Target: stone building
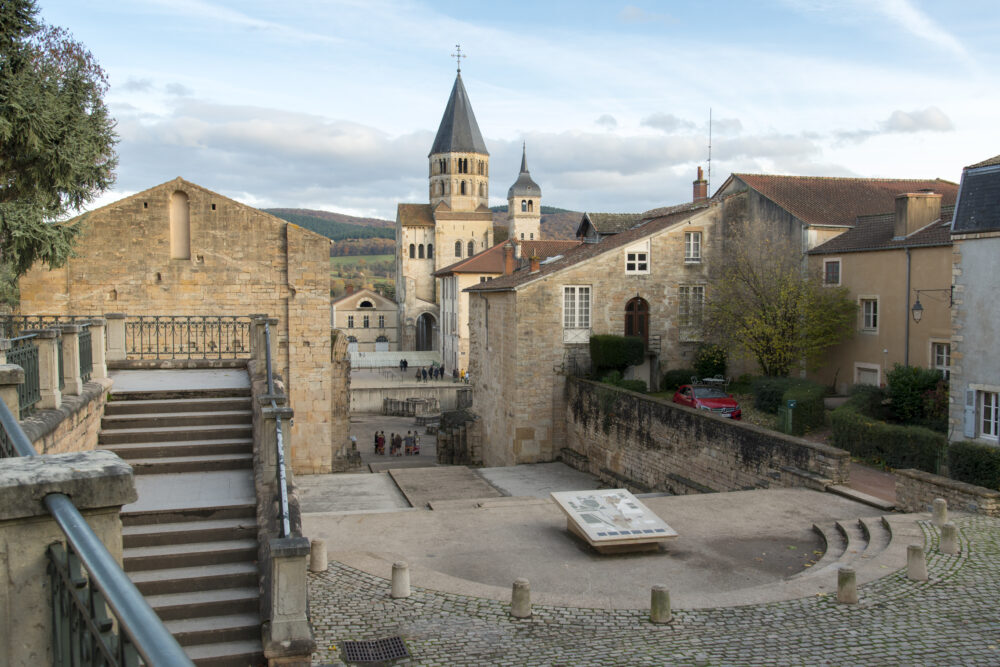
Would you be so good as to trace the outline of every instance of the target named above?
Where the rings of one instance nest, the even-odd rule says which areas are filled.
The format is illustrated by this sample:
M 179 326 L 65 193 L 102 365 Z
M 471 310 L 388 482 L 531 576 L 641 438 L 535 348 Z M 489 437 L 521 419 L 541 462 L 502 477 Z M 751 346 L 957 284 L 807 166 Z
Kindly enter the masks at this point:
M 347 381 L 331 350 L 329 239 L 225 197 L 179 177 L 69 221 L 80 229 L 74 255 L 61 270 L 35 266 L 20 280 L 22 314 L 85 315 L 120 312 L 129 316 L 204 315 L 244 316 L 261 312 L 278 319 L 276 367 L 283 377 L 294 413 L 292 463 L 297 474 L 330 472 L 335 466 L 334 458 L 348 437 Z
M 523 241 L 541 240 L 540 224 L 541 206 L 541 190 L 531 177 L 526 164 L 526 147 L 522 145 L 522 160 L 518 178 L 508 191 L 508 238 Z
M 372 290 L 365 289 L 357 292 L 351 291 L 333 302 L 332 322 L 334 328 L 342 331 L 347 337 L 348 347 L 351 352 L 371 352 L 394 351 L 399 349 L 397 318 L 398 308 L 396 302 Z
M 887 371 L 896 363 L 940 369 L 946 378 L 950 370 L 951 348 L 950 294 L 951 254 L 950 228 L 952 207 L 941 207 L 941 193 L 920 192 L 897 195 L 894 212 L 858 217 L 855 227 L 809 251 L 808 260 L 811 271 L 823 277 L 824 285 L 847 287 L 858 306 L 857 330 L 854 336 L 829 350 L 822 368 L 811 374 L 811 378 L 842 393 L 852 384 L 884 385 Z M 921 303 L 917 322 L 912 309 L 917 302 Z
M 709 279 L 709 268 L 721 251 L 720 204 L 699 202 L 674 207 L 639 225 L 594 243 L 584 243 L 544 262 L 531 260 L 526 268 L 469 286 L 470 365 L 474 410 L 480 417 L 483 464 L 493 466 L 554 460 L 565 443 L 564 383 L 567 370 L 587 364 L 591 334 L 636 335 L 647 340 L 650 375 L 658 380 L 657 366 L 687 366 L 700 338 L 700 318 Z
M 1000 155 L 964 169 L 952 226 L 953 275 L 954 305 L 952 312 L 952 369 L 950 387 L 950 439 L 957 440 L 968 438 L 994 444 L 1000 443 L 1000 356 L 996 336 L 1000 329 L 1000 311 L 995 304 L 999 286 L 997 263 L 1000 256 Z

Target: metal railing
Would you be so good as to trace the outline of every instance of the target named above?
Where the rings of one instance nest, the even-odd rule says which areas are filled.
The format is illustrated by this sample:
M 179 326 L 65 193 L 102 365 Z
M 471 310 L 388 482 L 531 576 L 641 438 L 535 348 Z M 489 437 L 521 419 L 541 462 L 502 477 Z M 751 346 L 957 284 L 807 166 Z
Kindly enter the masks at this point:
M 287 537 L 291 534 L 289 510 L 284 454 L 281 418 L 279 412 L 275 418 L 277 456 L 276 463 L 280 495 L 279 516 L 281 523 L 281 531 L 279 537 Z M 271 399 L 271 408 L 276 410 L 277 404 L 274 398 L 274 385 L 272 367 L 270 332 L 268 324 L 265 320 L 264 325 L 266 360 L 267 388 L 268 395 Z
M 92 335 L 89 328 L 85 328 L 78 334 L 79 358 L 80 374 L 82 382 L 89 382 L 91 378 L 93 369 L 92 340 Z
M 250 336 L 251 318 L 244 316 L 137 316 L 125 318 L 125 340 L 127 357 L 138 359 L 235 359 L 250 358 Z
M 33 411 L 34 407 L 41 399 L 39 371 L 39 357 L 38 348 L 33 340 L 37 336 L 33 334 L 28 334 L 11 339 L 12 347 L 7 354 L 7 362 L 21 367 L 24 371 L 24 382 L 16 387 L 19 401 L 19 419 L 23 419 Z
M 0 336 L 10 338 L 17 337 L 23 330 L 53 328 L 60 324 L 75 324 L 89 321 L 96 316 L 68 315 L 33 315 L 29 316 L 15 315 L 2 315 L 0 319 Z
M 42 501 L 66 537 L 66 546 L 57 543 L 49 546 L 48 552 L 52 594 L 53 642 L 53 665 L 118 665 L 136 667 L 141 663 L 156 667 L 194 665 L 88 524 L 68 496 L 61 493 L 48 493 Z M 5 457 L 38 455 L 5 402 L 0 401 L 0 451 Z

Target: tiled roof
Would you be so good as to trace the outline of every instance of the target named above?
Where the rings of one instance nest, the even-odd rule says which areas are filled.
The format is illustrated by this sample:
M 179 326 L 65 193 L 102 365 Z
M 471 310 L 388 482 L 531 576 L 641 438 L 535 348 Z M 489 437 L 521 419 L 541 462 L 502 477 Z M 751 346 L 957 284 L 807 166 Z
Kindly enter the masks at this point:
M 1000 155 L 999 155 L 975 164 L 967 166 L 966 169 L 971 169 L 983 167 L 990 166 L 1000 165 Z
M 609 213 L 588 213 L 583 214 L 589 219 L 592 226 L 601 234 L 616 234 L 631 228 L 642 220 L 643 216 L 639 214 Z
M 454 273 L 495 274 L 501 274 L 505 271 L 503 251 L 504 241 L 478 254 L 458 261 L 435 272 L 435 277 L 443 277 Z M 519 241 L 511 239 L 516 244 L 520 244 L 522 261 L 534 256 L 542 260 L 564 253 L 581 244 L 575 240 L 547 240 Z
M 961 198 L 958 204 L 952 232 L 958 234 L 1000 231 L 1000 157 L 991 159 L 967 168 L 963 172 L 961 190 Z
M 474 115 L 470 101 L 459 72 L 456 79 L 433 145 L 429 155 L 434 154 L 456 152 L 469 152 L 489 155 L 487 149 Z
M 706 201 L 688 202 L 681 204 L 671 206 L 655 208 L 642 213 L 640 217 L 643 219 L 649 219 L 669 215 L 696 207 L 701 207 L 705 205 Z
M 644 238 L 676 224 L 709 207 L 707 201 L 694 204 L 685 205 L 682 210 L 644 222 L 628 230 L 603 238 L 599 243 L 583 243 L 566 251 L 560 259 L 541 264 L 539 272 L 531 272 L 524 269 L 469 287 L 466 291 L 500 291 L 513 289 L 519 285 L 557 272 L 591 258 Z
M 896 195 L 927 190 L 942 194 L 942 205 L 954 205 L 959 185 L 940 179 L 893 179 L 787 176 L 760 174 L 737 174 L 733 175 L 807 224 L 818 225 L 853 226 L 857 217 L 882 213 L 894 209 Z
M 809 254 L 835 254 L 912 247 L 951 245 L 950 226 L 954 206 L 942 207 L 941 219 L 905 237 L 897 239 L 894 236 L 895 215 L 891 213 L 858 217 L 855 227 L 809 251 Z
M 435 224 L 431 208 L 429 204 L 397 204 L 397 219 L 402 226 L 428 226 L 433 227 Z

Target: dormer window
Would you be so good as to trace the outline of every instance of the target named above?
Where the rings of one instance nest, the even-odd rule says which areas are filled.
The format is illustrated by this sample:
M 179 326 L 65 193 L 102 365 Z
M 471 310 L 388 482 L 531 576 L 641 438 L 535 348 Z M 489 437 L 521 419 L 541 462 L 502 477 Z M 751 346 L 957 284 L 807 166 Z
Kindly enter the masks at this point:
M 361 302 L 360 302 L 358 307 L 361 308 L 374 308 L 374 303 L 369 300 L 365 300 Z

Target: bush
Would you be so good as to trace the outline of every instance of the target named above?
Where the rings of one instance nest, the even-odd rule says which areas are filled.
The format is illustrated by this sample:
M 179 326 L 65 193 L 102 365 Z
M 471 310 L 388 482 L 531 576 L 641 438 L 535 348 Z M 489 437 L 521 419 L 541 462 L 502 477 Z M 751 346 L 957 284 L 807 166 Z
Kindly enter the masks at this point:
M 755 379 L 752 386 L 754 398 L 754 408 L 775 415 L 782 404 L 782 397 L 792 383 L 792 379 L 785 377 L 765 377 Z
M 615 370 L 608 373 L 602 378 L 601 382 L 626 389 L 632 391 L 640 393 L 646 393 L 648 388 L 646 382 L 642 380 L 625 380 L 619 371 Z
M 914 366 L 905 366 L 897 363 L 887 374 L 887 387 L 892 409 L 896 419 L 905 424 L 925 424 L 928 420 L 926 412 L 926 395 L 934 391 L 942 379 L 941 371 Z
M 950 444 L 948 450 L 948 462 L 950 475 L 952 479 L 996 490 L 1000 488 L 1000 450 L 995 446 L 969 441 L 959 441 Z
M 712 377 L 716 375 L 724 376 L 726 371 L 727 361 L 726 350 L 720 346 L 712 344 L 701 344 L 695 355 L 695 372 L 699 378 Z
M 661 380 L 660 387 L 660 391 L 675 391 L 679 386 L 690 383 L 692 378 L 696 373 L 694 369 L 687 368 L 681 369 L 668 370 L 663 376 Z
M 826 387 L 809 381 L 793 381 L 792 385 L 782 394 L 782 405 L 787 405 L 787 401 L 796 400 L 796 406 L 793 414 L 791 435 L 801 435 L 811 429 L 823 426 L 825 419 L 825 412 L 824 397 L 826 393 Z
M 885 403 L 887 399 L 887 394 L 885 390 L 877 386 L 862 384 L 852 385 L 848 392 L 849 398 L 845 405 L 849 406 L 861 414 L 876 420 L 883 421 L 889 419 L 889 411 Z
M 643 339 L 638 337 L 627 337 L 611 335 L 595 335 L 590 337 L 590 350 L 591 360 L 595 371 L 599 376 L 602 371 L 613 370 L 623 371 L 628 366 L 643 363 L 645 356 L 645 343 Z
M 913 468 L 937 474 L 947 446 L 945 436 L 922 427 L 897 425 L 876 421 L 860 413 L 848 404 L 832 412 L 832 445 L 848 451 L 853 455 L 864 460 L 894 468 Z
M 731 383 L 728 388 L 731 393 L 738 394 L 746 394 L 751 393 L 754 380 L 753 376 L 749 374 L 742 374 Z

